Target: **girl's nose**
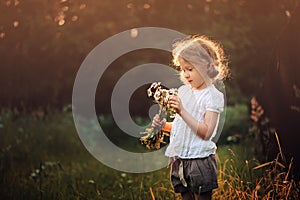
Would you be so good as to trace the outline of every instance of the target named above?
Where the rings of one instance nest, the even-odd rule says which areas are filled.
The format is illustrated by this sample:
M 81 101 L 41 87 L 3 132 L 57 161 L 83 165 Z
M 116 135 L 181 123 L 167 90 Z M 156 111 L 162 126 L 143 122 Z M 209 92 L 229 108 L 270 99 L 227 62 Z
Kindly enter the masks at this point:
M 189 72 L 187 71 L 184 72 L 184 77 L 187 78 L 189 77 Z

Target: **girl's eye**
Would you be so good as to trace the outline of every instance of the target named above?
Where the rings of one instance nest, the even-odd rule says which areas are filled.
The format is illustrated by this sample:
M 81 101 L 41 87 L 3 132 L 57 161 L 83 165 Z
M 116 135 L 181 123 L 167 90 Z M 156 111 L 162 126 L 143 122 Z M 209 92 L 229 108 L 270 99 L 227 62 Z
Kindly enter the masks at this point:
M 194 69 L 192 68 L 188 68 L 184 70 L 182 70 L 183 72 L 188 71 L 192 71 Z
M 179 70 L 183 72 L 188 71 L 192 71 L 194 69 L 192 68 L 187 68 L 183 69 L 181 69 Z

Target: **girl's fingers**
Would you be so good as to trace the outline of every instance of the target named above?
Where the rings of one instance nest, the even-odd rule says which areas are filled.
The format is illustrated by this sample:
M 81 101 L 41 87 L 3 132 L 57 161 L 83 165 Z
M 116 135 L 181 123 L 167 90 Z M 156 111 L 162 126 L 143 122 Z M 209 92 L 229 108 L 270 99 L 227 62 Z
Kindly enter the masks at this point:
M 159 119 L 155 118 L 157 119 L 153 119 L 153 123 L 156 124 L 160 123 L 159 122 Z
M 173 107 L 178 107 L 179 105 L 179 101 L 172 101 L 174 100 L 170 101 L 170 105 Z
M 181 110 L 181 104 L 180 99 L 179 97 L 174 95 L 175 96 L 171 96 L 169 100 L 169 102 L 172 108 L 174 108 L 177 113 L 179 113 Z
M 153 127 L 158 127 L 160 125 L 155 121 L 153 121 L 152 126 Z
M 179 97 L 177 96 L 171 96 L 169 101 L 171 102 L 169 103 L 177 103 L 175 102 L 179 103 L 180 101 Z
M 158 114 L 154 116 L 152 123 L 152 127 L 162 127 L 166 121 L 165 119 L 160 120 L 159 115 Z
M 178 97 L 173 95 L 171 96 L 170 97 L 170 101 L 173 101 L 177 99 Z

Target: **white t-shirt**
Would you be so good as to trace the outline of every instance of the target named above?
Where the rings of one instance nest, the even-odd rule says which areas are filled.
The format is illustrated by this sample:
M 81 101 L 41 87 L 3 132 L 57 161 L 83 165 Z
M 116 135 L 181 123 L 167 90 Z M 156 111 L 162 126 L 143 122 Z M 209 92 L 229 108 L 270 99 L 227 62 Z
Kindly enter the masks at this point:
M 172 129 L 170 135 L 170 142 L 166 150 L 165 155 L 169 157 L 189 158 L 203 158 L 215 153 L 217 148 L 215 143 L 211 140 L 215 135 L 217 130 L 218 122 L 210 140 L 204 140 L 198 137 L 177 113 L 174 120 L 172 125 Z M 185 85 L 181 86 L 178 90 L 178 94 L 181 100 L 183 106 L 197 121 L 204 122 L 204 115 L 206 111 L 210 111 L 219 113 L 223 111 L 224 105 L 224 100 L 223 93 L 216 89 L 214 85 L 212 84 L 203 89 L 199 90 L 192 90 L 189 85 Z

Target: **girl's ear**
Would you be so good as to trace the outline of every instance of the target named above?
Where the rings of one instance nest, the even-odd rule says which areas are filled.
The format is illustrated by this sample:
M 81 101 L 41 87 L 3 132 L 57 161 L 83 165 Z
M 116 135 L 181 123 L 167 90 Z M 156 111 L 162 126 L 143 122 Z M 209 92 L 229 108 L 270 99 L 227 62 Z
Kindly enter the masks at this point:
M 219 73 L 217 69 L 216 68 L 214 63 L 210 63 L 209 65 L 208 63 L 207 70 L 207 75 L 211 78 L 215 78 Z

